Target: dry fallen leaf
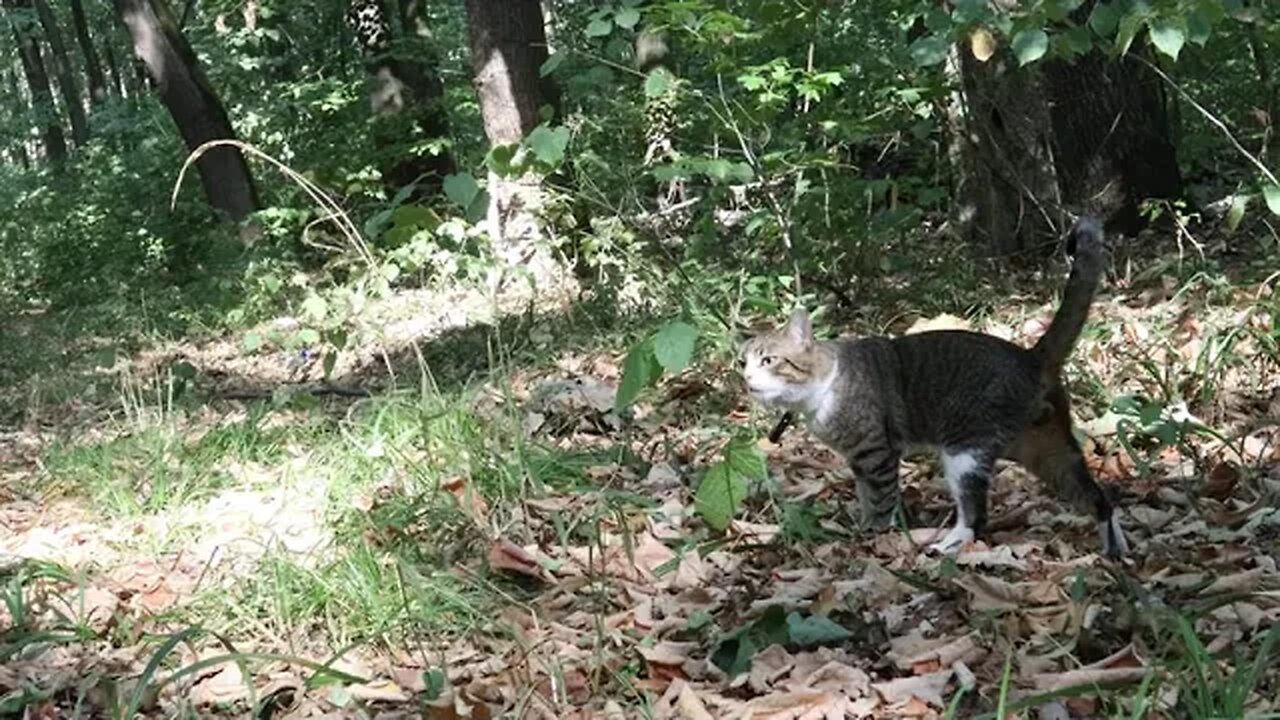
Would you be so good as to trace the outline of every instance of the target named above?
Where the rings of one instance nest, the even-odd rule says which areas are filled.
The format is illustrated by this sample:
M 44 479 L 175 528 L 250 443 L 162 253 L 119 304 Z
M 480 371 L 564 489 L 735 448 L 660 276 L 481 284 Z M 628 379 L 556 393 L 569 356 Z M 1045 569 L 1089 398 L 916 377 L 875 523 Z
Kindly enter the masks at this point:
M 898 679 L 872 684 L 872 688 L 891 706 L 909 702 L 913 698 L 918 698 L 936 707 L 944 707 L 945 703 L 943 695 L 947 685 L 953 675 L 953 671 L 948 669 L 933 673 Z
M 517 573 L 544 582 L 549 579 L 545 569 L 529 552 L 505 538 L 500 538 L 491 544 L 487 557 L 490 568 L 494 570 L 504 570 Z
M 979 27 L 970 35 L 970 48 L 974 57 L 981 62 L 986 62 L 994 55 L 997 45 L 994 37 L 987 29 Z

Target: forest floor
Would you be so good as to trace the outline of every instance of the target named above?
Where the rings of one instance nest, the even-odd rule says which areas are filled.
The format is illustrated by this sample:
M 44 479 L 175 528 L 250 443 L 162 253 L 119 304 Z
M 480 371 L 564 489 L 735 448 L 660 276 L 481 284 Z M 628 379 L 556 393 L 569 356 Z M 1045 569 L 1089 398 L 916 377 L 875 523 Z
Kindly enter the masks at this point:
M 758 442 L 769 468 L 725 533 L 714 533 L 699 518 L 692 487 L 733 436 L 771 420 L 753 413 L 732 370 L 729 343 L 703 339 L 702 362 L 644 397 L 629 416 L 611 410 L 626 344 L 657 323 L 627 327 L 566 295 L 494 308 L 464 295 L 399 297 L 378 350 L 338 368 L 342 387 L 377 388 L 370 397 L 280 392 L 281 384 L 319 376 L 283 351 L 246 354 L 236 338 L 154 345 L 99 363 L 101 342 L 68 339 L 56 317 L 12 317 L 0 457 L 0 717 L 255 717 L 599 718 L 1118 717 L 1234 717 L 1280 711 L 1280 675 L 1273 661 L 1280 610 L 1280 304 L 1264 264 L 1248 265 L 1217 245 L 1208 258 L 1118 260 L 1069 369 L 1093 472 L 1119 489 L 1133 555 L 1120 563 L 1102 560 L 1093 523 L 1039 490 L 1016 465 L 1002 468 L 993 485 L 991 535 L 950 559 L 923 550 L 949 519 L 950 502 L 929 457 L 903 462 L 904 493 L 921 527 L 872 535 L 858 532 L 848 470 L 798 427 L 776 444 Z M 1042 331 L 1057 283 L 1019 276 L 945 317 L 900 300 L 927 293 L 917 275 L 849 322 L 854 330 L 968 326 L 1026 344 Z M 177 360 L 196 367 L 191 383 L 169 371 Z

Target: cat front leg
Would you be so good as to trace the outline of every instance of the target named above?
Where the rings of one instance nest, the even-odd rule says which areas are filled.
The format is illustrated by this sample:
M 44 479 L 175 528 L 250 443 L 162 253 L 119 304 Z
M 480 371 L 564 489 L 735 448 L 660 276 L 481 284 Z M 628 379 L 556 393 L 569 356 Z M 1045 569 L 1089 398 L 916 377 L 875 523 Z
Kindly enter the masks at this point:
M 901 451 L 884 441 L 869 441 L 847 452 L 845 456 L 855 474 L 855 483 L 863 526 L 869 529 L 883 530 L 892 527 L 895 517 L 900 506 L 899 467 Z

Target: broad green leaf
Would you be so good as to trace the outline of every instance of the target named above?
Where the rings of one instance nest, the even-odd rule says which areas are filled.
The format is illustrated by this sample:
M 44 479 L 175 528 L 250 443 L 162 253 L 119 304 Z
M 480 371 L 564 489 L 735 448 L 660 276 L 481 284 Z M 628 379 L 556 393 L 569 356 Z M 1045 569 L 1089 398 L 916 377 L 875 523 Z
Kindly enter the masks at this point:
M 768 476 L 767 462 L 762 452 L 751 440 L 744 438 L 736 438 L 728 443 L 724 451 L 724 461 L 735 473 L 748 479 L 763 480 Z
M 949 42 L 945 36 L 932 34 L 918 39 L 911 44 L 909 51 L 914 62 L 921 67 L 926 67 L 938 64 L 945 60 L 949 47 Z
M 1249 199 L 1249 195 L 1237 194 L 1233 198 L 1226 219 L 1226 225 L 1229 232 L 1235 232 L 1239 226 L 1245 214 Z
M 444 194 L 454 203 L 465 209 L 473 201 L 480 191 L 477 181 L 470 173 L 463 172 L 446 176 L 443 185 Z
M 621 410 L 632 404 L 641 391 L 656 381 L 661 373 L 661 367 L 654 355 L 652 340 L 646 340 L 633 347 L 624 360 L 621 377 L 615 400 L 615 408 Z
M 1263 187 L 1263 195 L 1267 206 L 1273 214 L 1280 216 L 1280 185 L 1271 184 Z
M 634 8 L 625 8 L 618 11 L 613 18 L 617 26 L 627 29 L 633 29 L 640 20 L 640 12 Z
M 1021 66 L 1025 66 L 1043 57 L 1048 50 L 1049 38 L 1043 29 L 1022 30 L 1015 34 L 1011 42 L 1011 47 Z
M 323 368 L 323 374 L 325 378 L 330 378 L 336 365 L 337 353 L 333 351 L 329 351 L 325 353 L 322 364 Z
M 260 348 L 263 343 L 261 335 L 257 333 L 248 333 L 243 337 L 241 345 L 246 352 L 254 352 Z
M 1090 51 L 1093 46 L 1093 38 L 1088 28 L 1080 26 L 1071 28 L 1067 30 L 1058 36 L 1062 38 L 1063 45 L 1070 54 L 1075 55 L 1081 55 Z
M 691 361 L 698 335 L 697 329 L 685 322 L 677 321 L 668 324 L 658 331 L 654 339 L 654 355 L 663 368 L 669 373 L 675 374 L 685 369 Z
M 309 346 L 318 344 L 321 338 L 320 333 L 316 330 L 312 328 L 303 328 L 297 333 L 296 338 L 300 344 Z
M 429 702 L 433 701 L 440 697 L 444 690 L 447 677 L 443 669 L 438 667 L 434 667 L 423 671 L 422 675 L 423 691 L 424 699 Z
M 1211 15 L 1200 8 L 1198 8 L 1187 15 L 1187 40 L 1201 47 L 1205 45 L 1211 34 L 1212 26 L 1215 22 Z
M 588 37 L 593 38 L 603 37 L 609 35 L 613 29 L 613 21 L 606 19 L 598 19 L 590 21 L 587 26 L 585 32 Z
M 787 615 L 787 625 L 791 641 L 801 647 L 809 647 L 837 642 L 851 637 L 852 633 L 847 629 L 822 615 L 815 615 L 805 618 L 795 611 Z
M 564 61 L 566 54 L 562 52 L 555 52 L 548 57 L 542 64 L 539 69 L 539 77 L 546 77 L 553 73 Z
M 1094 6 L 1088 19 L 1088 24 L 1099 37 L 1108 38 L 1116 31 L 1122 13 L 1113 3 L 1101 2 Z
M 1152 21 L 1149 31 L 1152 42 L 1159 51 L 1175 61 L 1184 45 L 1186 40 L 1186 24 L 1182 18 L 1160 18 Z
M 195 366 L 188 362 L 177 362 L 172 366 L 171 371 L 175 377 L 185 380 L 191 380 L 195 378 L 197 374 Z
M 551 129 L 544 125 L 533 130 L 527 138 L 527 144 L 539 161 L 551 167 L 558 166 L 563 159 L 570 137 L 570 132 L 568 128 L 562 127 Z
M 765 87 L 767 84 L 767 80 L 759 75 L 753 74 L 740 75 L 738 81 L 744 88 L 751 91 L 755 91 Z
M 961 25 L 965 25 L 978 22 L 986 19 L 992 14 L 988 0 L 957 0 L 953 4 L 951 18 L 954 23 Z
M 731 522 L 747 492 L 747 481 L 745 477 L 734 471 L 727 460 L 716 464 L 705 474 L 695 494 L 695 510 L 714 531 L 723 532 Z
M 644 90 L 646 97 L 653 98 L 658 97 L 667 92 L 673 78 L 669 71 L 664 68 L 658 68 L 647 74 L 644 85 Z
M 500 144 L 492 147 L 486 155 L 485 164 L 491 170 L 501 176 L 508 177 L 518 173 L 520 168 L 515 167 L 515 158 L 519 148 L 516 144 Z
M 421 228 L 427 228 L 433 230 L 438 227 L 441 221 L 438 215 L 431 209 L 422 205 L 413 203 L 399 206 L 391 213 L 390 217 L 392 224 L 398 227 Z

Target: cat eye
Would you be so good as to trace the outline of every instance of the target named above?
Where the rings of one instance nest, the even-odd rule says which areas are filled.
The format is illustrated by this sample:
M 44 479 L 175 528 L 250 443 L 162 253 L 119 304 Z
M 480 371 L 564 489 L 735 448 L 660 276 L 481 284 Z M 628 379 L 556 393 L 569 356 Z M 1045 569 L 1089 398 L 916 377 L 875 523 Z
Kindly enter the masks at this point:
M 766 367 L 773 363 L 775 358 L 771 356 L 765 356 L 760 359 L 760 364 L 762 367 Z

